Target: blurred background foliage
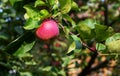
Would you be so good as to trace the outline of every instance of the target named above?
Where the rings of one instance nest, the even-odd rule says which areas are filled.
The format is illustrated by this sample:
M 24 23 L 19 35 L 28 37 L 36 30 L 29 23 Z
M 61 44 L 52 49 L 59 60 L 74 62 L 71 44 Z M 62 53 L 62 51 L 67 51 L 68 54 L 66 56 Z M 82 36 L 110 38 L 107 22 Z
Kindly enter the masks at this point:
M 85 75 L 83 73 L 86 67 L 89 63 L 93 57 L 94 54 L 88 49 L 86 47 L 82 47 L 82 43 L 78 43 L 83 39 L 85 39 L 85 41 L 88 45 L 90 47 L 96 46 L 96 48 L 100 53 L 94 60 L 95 60 L 92 65 L 89 69 L 88 76 L 92 75 L 93 76 L 118 76 L 120 75 L 119 70 L 120 65 L 119 67 L 120 62 L 118 53 L 120 52 L 119 44 L 120 34 L 119 35 L 120 29 L 120 0 L 74 0 L 74 3 L 69 3 L 72 5 L 65 4 L 63 0 L 28 0 L 1 0 L 0 3 L 0 76 L 77 76 L 77 75 L 81 76 Z M 61 24 L 65 27 L 59 26 L 60 30 L 60 35 L 56 38 L 49 41 L 44 41 L 37 39 L 35 35 L 34 34 L 35 29 L 38 27 L 42 20 L 51 17 L 58 21 L 61 26 Z M 110 49 L 117 51 L 117 54 L 111 53 L 109 55 L 109 52 L 114 52 Z M 43 10 L 39 12 L 43 15 L 40 15 L 35 11 L 39 9 L 39 10 Z M 59 1 L 61 5 L 57 4 L 59 3 L 54 3 L 55 1 Z M 79 32 L 80 33 L 81 39 L 78 37 L 77 38 L 77 34 L 79 36 Z M 69 33 L 72 33 L 73 31 L 74 35 L 69 35 Z M 68 2 L 73 0 L 66 0 L 65 2 Z M 116 44 L 116 48 L 110 48 L 115 46 Z M 106 53 L 106 46 L 108 51 Z M 119 33 L 114 35 L 113 36 L 114 33 Z M 107 29 L 108 30 L 104 31 L 103 30 Z M 101 26 L 104 25 L 106 26 Z

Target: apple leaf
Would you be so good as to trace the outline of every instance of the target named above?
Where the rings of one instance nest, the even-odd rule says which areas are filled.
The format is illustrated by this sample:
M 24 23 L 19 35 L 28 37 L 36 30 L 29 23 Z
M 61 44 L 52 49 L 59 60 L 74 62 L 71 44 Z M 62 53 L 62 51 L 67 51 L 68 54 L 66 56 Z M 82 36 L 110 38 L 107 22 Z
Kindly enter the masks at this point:
M 73 41 L 69 48 L 68 49 L 67 55 L 68 54 L 76 52 L 77 54 L 76 50 L 77 51 L 81 50 L 82 46 L 82 44 L 80 38 L 79 38 L 75 35 L 71 35 L 71 36 L 73 40 Z
M 16 51 L 23 43 L 24 41 L 28 42 L 26 41 L 34 41 L 35 37 L 33 32 L 29 31 L 25 32 L 21 35 L 21 36 L 14 40 L 5 47 L 4 51 L 5 51 L 10 54 L 12 54 L 16 52 Z
M 75 50 L 76 46 L 75 42 L 71 42 L 73 43 L 69 46 L 67 53 L 68 54 L 69 54 L 73 51 Z
M 48 0 L 49 4 L 52 6 L 54 6 L 55 2 L 55 0 Z
M 26 10 L 28 17 L 33 19 L 36 20 L 42 20 L 48 17 L 50 17 L 50 16 L 49 12 L 45 9 L 40 10 L 40 11 L 37 9 L 29 5 L 25 5 L 24 7 Z
M 35 8 L 29 5 L 25 5 L 24 8 L 26 9 L 27 15 L 31 18 L 32 18 L 36 20 L 40 20 L 41 17 L 39 13 L 38 12 L 40 11 Z
M 107 43 L 118 40 L 120 39 L 120 33 L 115 33 L 115 34 L 108 38 L 105 43 Z
M 34 42 L 28 43 L 24 42 L 21 46 L 13 55 L 16 56 L 20 57 L 27 52 L 31 50 L 34 45 L 35 41 L 32 41 Z
M 71 10 L 72 0 L 58 0 L 60 4 L 60 8 L 62 13 L 65 14 L 69 12 Z
M 111 27 L 103 26 L 105 25 L 96 24 L 95 27 L 96 39 L 98 41 L 103 41 L 107 39 L 109 37 L 114 33 L 113 30 L 113 28 Z
M 96 49 L 99 51 L 103 51 L 106 50 L 106 46 L 105 45 L 101 43 L 97 43 L 96 45 Z
M 85 19 L 87 20 L 83 21 L 84 24 L 90 28 L 93 29 L 95 28 L 96 21 L 95 21 L 92 19 Z
M 41 20 L 42 20 L 51 16 L 49 13 L 46 9 L 42 9 L 39 13 L 40 15 Z
M 80 10 L 76 2 L 73 1 L 72 3 L 71 10 L 79 11 Z
M 120 33 L 117 33 L 107 39 L 105 43 L 107 46 L 109 52 L 116 53 L 120 53 Z
M 90 39 L 94 38 L 95 34 L 94 29 L 95 22 L 94 22 L 91 20 L 87 20 L 79 22 L 77 27 L 75 27 L 77 30 L 79 34 L 80 32 L 80 36 L 84 39 Z
M 115 40 L 117 41 L 113 41 L 111 42 L 106 44 L 109 52 L 114 53 L 120 53 L 120 40 Z
M 82 47 L 82 43 L 80 39 L 81 38 L 79 38 L 75 35 L 71 35 L 71 36 L 75 42 L 76 46 L 76 49 L 81 49 Z
M 35 28 L 38 28 L 39 26 L 39 21 L 31 19 L 30 17 L 26 22 L 24 26 L 24 29 L 27 30 L 31 30 Z
M 42 0 L 36 0 L 35 3 L 35 7 L 40 6 L 46 6 L 46 3 Z

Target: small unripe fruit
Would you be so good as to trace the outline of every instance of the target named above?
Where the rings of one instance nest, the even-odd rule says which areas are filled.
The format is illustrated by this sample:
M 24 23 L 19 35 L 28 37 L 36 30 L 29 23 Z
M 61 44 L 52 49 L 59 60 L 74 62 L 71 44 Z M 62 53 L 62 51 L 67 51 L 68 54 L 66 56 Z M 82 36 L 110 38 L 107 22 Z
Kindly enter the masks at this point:
M 59 30 L 58 25 L 55 21 L 51 19 L 46 19 L 48 20 L 44 20 L 41 24 L 40 26 L 36 31 L 36 33 L 37 37 L 43 40 L 48 40 L 55 37 L 59 35 Z

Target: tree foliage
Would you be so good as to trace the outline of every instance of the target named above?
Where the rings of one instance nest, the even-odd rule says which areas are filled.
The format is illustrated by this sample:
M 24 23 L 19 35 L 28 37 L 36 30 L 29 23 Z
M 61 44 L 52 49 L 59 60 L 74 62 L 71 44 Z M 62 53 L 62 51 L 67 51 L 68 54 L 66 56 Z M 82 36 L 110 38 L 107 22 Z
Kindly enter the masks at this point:
M 111 1 L 105 0 L 1 0 L 0 3 L 0 58 L 0 75 L 3 76 L 20 76 L 25 76 L 23 75 L 30 76 L 66 76 L 70 74 L 71 74 L 71 70 L 77 70 L 76 74 L 80 76 L 85 76 L 90 73 L 94 71 L 98 71 L 101 68 L 106 67 L 110 60 L 115 58 L 119 65 L 119 61 L 118 59 L 120 51 L 120 26 L 119 22 L 120 14 L 120 7 L 119 0 L 114 0 L 116 1 L 110 0 Z M 45 20 L 46 19 L 53 19 L 57 22 L 59 26 L 60 34 L 58 37 L 45 41 L 38 39 L 35 34 L 36 29 L 39 27 L 43 20 Z M 101 63 L 96 66 L 94 67 L 91 66 L 94 64 L 95 60 L 97 60 Z M 105 60 L 101 61 L 103 56 L 105 56 Z M 69 67 L 72 63 L 74 67 Z M 85 59 L 90 58 L 88 61 Z M 101 65 L 105 64 L 105 66 Z M 117 73 L 113 73 L 113 75 L 115 74 Z

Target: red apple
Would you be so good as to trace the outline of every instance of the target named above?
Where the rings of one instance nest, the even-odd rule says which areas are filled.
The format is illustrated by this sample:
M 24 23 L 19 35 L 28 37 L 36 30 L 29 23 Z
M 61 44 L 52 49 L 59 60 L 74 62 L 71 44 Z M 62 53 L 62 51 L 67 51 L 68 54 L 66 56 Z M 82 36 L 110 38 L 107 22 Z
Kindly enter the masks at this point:
M 48 20 L 44 20 L 41 24 L 40 26 L 36 31 L 36 36 L 40 39 L 44 40 L 48 40 L 55 37 L 59 35 L 59 30 L 58 25 L 55 21 L 51 19 L 46 19 Z

